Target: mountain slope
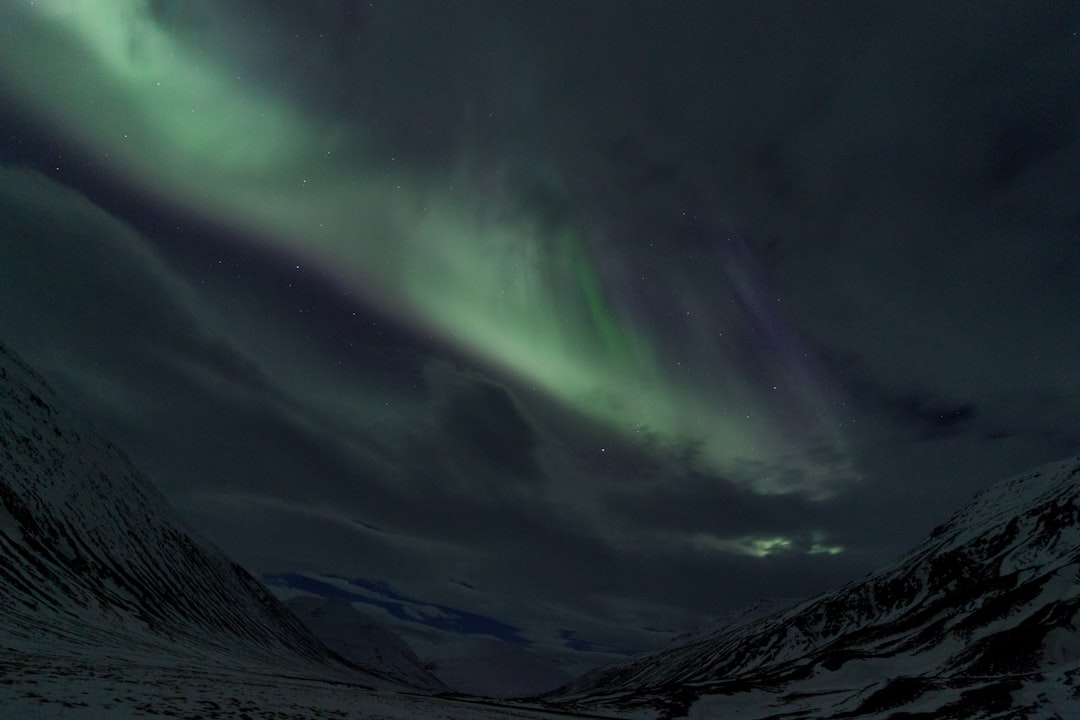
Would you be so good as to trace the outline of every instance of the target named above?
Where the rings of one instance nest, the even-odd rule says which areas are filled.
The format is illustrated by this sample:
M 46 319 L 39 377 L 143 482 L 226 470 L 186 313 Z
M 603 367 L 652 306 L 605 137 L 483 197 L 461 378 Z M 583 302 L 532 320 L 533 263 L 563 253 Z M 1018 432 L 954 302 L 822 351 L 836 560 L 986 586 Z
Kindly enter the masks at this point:
M 434 674 L 455 690 L 468 694 L 496 698 L 511 698 L 544 693 L 567 683 L 572 677 L 559 666 L 524 649 L 499 639 L 487 637 L 462 637 L 458 641 L 431 648 L 425 656 L 432 664 Z
M 961 703 L 965 715 L 990 714 L 1017 701 L 1026 686 L 1038 685 L 1049 677 L 1075 688 L 1080 670 L 1080 458 L 1045 466 L 985 489 L 909 554 L 865 579 L 766 618 L 681 645 L 593 671 L 556 692 L 550 699 L 561 704 L 621 708 L 650 707 L 673 717 L 687 710 L 700 695 L 751 693 L 762 689 L 803 702 L 809 716 L 855 717 L 932 705 L 932 716 L 947 716 L 949 703 L 965 692 L 974 693 Z M 816 705 L 805 698 L 814 695 L 839 705 Z
M 310 596 L 298 596 L 288 600 L 285 604 L 317 638 L 343 657 L 361 666 L 379 668 L 387 676 L 414 687 L 436 692 L 449 690 L 441 682 L 427 671 L 419 658 L 402 638 L 376 623 L 354 608 L 348 600 L 341 598 L 325 598 Z
M 54 648 L 65 653 L 110 651 L 114 656 L 152 656 L 249 668 L 264 667 L 376 686 L 388 686 L 377 666 L 364 673 L 327 649 L 253 577 L 203 540 L 198 540 L 150 483 L 138 474 L 124 454 L 79 422 L 65 415 L 45 381 L 7 349 L 0 345 L 0 644 L 8 648 Z

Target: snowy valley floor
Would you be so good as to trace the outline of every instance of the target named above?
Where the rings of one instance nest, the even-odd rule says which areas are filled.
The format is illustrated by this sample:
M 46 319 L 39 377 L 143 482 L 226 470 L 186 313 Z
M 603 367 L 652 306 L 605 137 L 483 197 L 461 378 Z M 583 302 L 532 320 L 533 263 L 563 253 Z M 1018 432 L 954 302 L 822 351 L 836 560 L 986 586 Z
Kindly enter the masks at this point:
M 376 720 L 414 720 L 424 718 L 455 720 L 499 720 L 585 717 L 466 701 L 389 692 L 376 692 L 349 685 L 299 678 L 212 668 L 181 668 L 164 663 L 160 666 L 113 658 L 65 657 L 4 648 L 0 655 L 0 718 L 27 720 L 77 719 L 81 720 L 162 717 L 211 720 L 247 718 L 251 720 L 337 720 L 357 718 Z
M 544 720 L 580 718 L 655 718 L 655 712 L 641 711 L 631 715 L 574 714 L 475 700 L 452 699 L 365 689 L 358 686 L 269 673 L 206 667 L 179 667 L 163 657 L 161 664 L 104 656 L 65 656 L 4 648 L 0 655 L 0 718 L 26 720 L 84 720 L 168 717 L 192 720 L 349 720 Z M 865 700 L 876 691 L 817 687 L 782 695 L 757 691 L 700 699 L 689 711 L 688 718 L 765 718 L 785 720 L 832 717 L 856 717 L 870 720 L 899 717 L 926 719 L 966 717 L 968 712 L 979 717 L 1001 719 L 1023 717 L 1033 720 L 1063 720 L 1080 716 L 1080 704 L 1070 686 L 1076 667 L 1004 696 L 998 708 L 967 704 L 964 692 L 939 689 L 918 700 L 870 709 Z

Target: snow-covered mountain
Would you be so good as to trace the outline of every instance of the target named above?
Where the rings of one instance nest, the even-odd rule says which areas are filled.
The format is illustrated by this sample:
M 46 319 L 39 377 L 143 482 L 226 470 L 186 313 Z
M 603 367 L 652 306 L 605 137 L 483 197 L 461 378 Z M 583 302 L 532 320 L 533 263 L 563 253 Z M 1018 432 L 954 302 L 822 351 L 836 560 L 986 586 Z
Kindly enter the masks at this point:
M 405 640 L 375 622 L 359 611 L 345 598 L 324 598 L 312 596 L 297 596 L 286 601 L 286 605 L 317 638 L 343 657 L 363 667 L 377 667 L 388 676 L 414 687 L 435 692 L 446 691 L 447 687 L 425 669 L 422 662 Z
M 66 415 L 44 380 L 0 344 L 0 645 L 6 648 L 55 648 L 66 653 L 108 653 L 113 657 L 154 657 L 224 667 L 287 669 L 291 674 L 337 679 L 372 687 L 398 687 L 377 664 L 361 669 L 334 654 L 254 578 L 205 541 L 197 538 L 154 487 L 135 470 L 124 454 L 80 422 Z
M 1080 457 L 1038 468 L 988 488 L 934 531 L 928 539 L 894 563 L 865 578 L 779 613 L 593 671 L 548 697 L 563 707 L 619 709 L 652 708 L 666 717 L 705 711 L 764 717 L 887 717 L 900 712 L 927 713 L 918 717 L 1017 717 L 1016 712 L 1051 718 L 1063 702 L 1080 714 L 1080 471 Z
M 535 695 L 553 690 L 570 681 L 573 677 L 557 665 L 526 650 L 499 639 L 487 637 L 471 637 L 431 648 L 425 654 L 433 673 L 454 690 L 467 694 L 496 698 L 509 698 Z

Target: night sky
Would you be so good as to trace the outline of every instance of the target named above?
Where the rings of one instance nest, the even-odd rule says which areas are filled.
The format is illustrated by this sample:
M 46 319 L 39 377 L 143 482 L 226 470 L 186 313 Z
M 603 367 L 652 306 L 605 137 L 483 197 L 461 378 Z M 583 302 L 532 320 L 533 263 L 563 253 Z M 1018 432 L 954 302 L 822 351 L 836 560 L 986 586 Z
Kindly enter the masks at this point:
M 775 2 L 131 0 L 10 0 L 0 4 L 0 339 L 45 374 L 69 404 L 123 449 L 199 531 L 285 596 L 301 591 L 348 596 L 419 646 L 469 632 L 492 634 L 579 667 L 650 647 L 760 597 L 807 597 L 859 577 L 909 548 L 982 487 L 1031 466 L 1080 452 L 1080 4 L 1073 2 Z

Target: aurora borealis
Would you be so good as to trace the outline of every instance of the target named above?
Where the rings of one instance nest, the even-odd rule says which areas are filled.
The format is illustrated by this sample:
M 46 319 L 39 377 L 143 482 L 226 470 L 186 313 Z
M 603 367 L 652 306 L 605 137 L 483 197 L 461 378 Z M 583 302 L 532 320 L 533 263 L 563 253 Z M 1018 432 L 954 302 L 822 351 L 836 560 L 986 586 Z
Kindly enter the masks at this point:
M 867 570 L 926 530 L 979 483 L 1077 449 L 1079 333 L 1064 320 L 1080 303 L 1068 269 L 1078 265 L 1076 185 L 1078 15 L 1063 6 L 1030 13 L 946 4 L 915 10 L 845 4 L 814 9 L 786 4 L 547 4 L 113 0 L 19 0 L 0 8 L 0 109 L 4 114 L 0 333 L 118 440 L 192 522 L 258 574 L 321 573 L 387 583 L 409 596 L 506 621 L 553 658 L 567 656 L 566 630 L 602 649 L 637 650 L 758 595 L 811 594 Z
M 155 188 L 162 199 L 248 233 L 273 248 L 330 273 L 330 281 L 389 307 L 402 322 L 421 328 L 599 420 L 618 425 L 625 432 L 646 432 L 664 441 L 696 442 L 714 469 L 728 471 L 731 461 L 760 463 L 824 443 L 843 454 L 842 433 L 834 430 L 833 411 L 801 361 L 801 350 L 787 334 L 737 250 L 709 270 L 719 290 L 738 306 L 720 327 L 711 312 L 699 320 L 692 299 L 679 298 L 681 277 L 661 277 L 650 298 L 620 282 L 627 268 L 603 277 L 603 263 L 627 262 L 606 252 L 595 221 L 584 213 L 546 228 L 524 210 L 482 207 L 484 200 L 452 189 L 467 170 L 452 167 L 446 173 L 385 170 L 340 125 L 324 122 L 254 88 L 237 87 L 229 69 L 162 32 L 138 3 L 42 3 L 40 11 L 14 20 L 8 27 L 28 26 L 23 46 L 9 41 L 6 59 L 28 100 L 107 162 L 120 177 Z M 762 383 L 751 383 L 728 347 L 746 344 L 746 328 L 757 323 L 764 339 L 753 364 L 772 363 L 762 374 L 787 390 L 784 411 L 798 418 L 785 428 L 759 398 Z M 851 478 L 808 461 L 806 469 L 820 489 Z M 665 349 L 659 339 L 677 337 L 680 347 Z M 670 314 L 648 318 L 655 301 Z M 33 57 L 33 46 L 57 48 L 42 57 Z M 28 61 L 39 67 L 33 72 L 14 70 Z M 664 327 L 673 321 L 683 327 L 677 336 Z M 44 86 L 37 77 L 58 79 Z

